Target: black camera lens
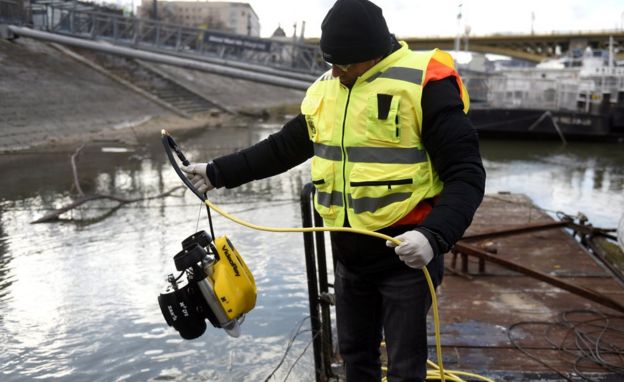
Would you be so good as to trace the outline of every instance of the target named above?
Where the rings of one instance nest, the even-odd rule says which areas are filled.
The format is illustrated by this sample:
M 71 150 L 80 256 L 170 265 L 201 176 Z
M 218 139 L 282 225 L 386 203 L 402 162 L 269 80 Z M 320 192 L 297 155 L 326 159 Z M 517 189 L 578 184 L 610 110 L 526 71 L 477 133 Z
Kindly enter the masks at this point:
M 193 267 L 197 265 L 207 254 L 206 250 L 197 244 L 192 245 L 184 249 L 174 256 L 174 263 L 178 271 L 183 271 Z
M 179 332 L 181 337 L 185 339 L 195 339 L 202 335 L 205 331 L 207 326 L 205 320 L 205 316 L 201 313 L 202 307 L 198 306 L 195 301 L 199 292 L 194 284 L 188 284 L 181 288 L 176 290 L 169 287 L 165 293 L 159 295 L 158 300 L 161 311 L 168 325 L 173 327 Z
M 188 237 L 182 242 L 182 247 L 185 249 L 192 246 L 196 244 L 204 248 L 209 246 L 212 241 L 212 237 L 205 231 L 201 230 L 203 231 L 199 231 Z

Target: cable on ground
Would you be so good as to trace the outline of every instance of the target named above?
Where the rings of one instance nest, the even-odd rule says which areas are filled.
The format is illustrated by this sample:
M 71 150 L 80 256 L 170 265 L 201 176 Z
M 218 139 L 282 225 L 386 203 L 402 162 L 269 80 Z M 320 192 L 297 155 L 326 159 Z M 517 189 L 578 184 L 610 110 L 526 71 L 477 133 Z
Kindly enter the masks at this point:
M 544 339 L 550 346 L 549 350 L 555 350 L 560 351 L 568 355 L 568 359 L 557 359 L 569 364 L 577 375 L 584 380 L 593 381 L 587 374 L 591 370 L 604 370 L 619 374 L 624 375 L 624 348 L 616 344 L 624 343 L 624 315 L 611 315 L 592 310 L 569 310 L 559 314 L 555 320 L 547 321 L 521 321 L 510 326 L 507 331 L 508 337 L 513 346 L 530 358 L 556 373 L 567 381 L 575 381 L 572 377 L 559 370 L 542 357 L 533 354 L 519 342 L 519 338 L 514 338 L 514 331 L 533 326 L 543 326 Z M 614 324 L 620 322 L 619 326 Z

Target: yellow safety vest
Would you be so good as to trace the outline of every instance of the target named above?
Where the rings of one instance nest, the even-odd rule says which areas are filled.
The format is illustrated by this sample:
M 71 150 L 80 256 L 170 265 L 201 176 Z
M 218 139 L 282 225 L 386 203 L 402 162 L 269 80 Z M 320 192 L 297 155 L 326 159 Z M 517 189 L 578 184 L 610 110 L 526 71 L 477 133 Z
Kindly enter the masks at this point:
M 401 41 L 402 47 L 381 61 L 357 79 L 350 90 L 328 71 L 310 86 L 301 105 L 301 112 L 305 115 L 309 136 L 315 148 L 311 166 L 312 182 L 316 188 L 315 207 L 327 227 L 344 226 L 346 213 L 351 227 L 372 230 L 376 230 L 392 225 L 411 211 L 421 200 L 433 197 L 442 191 L 443 185 L 434 169 L 421 141 L 422 111 L 421 107 L 422 83 L 426 77 L 427 66 L 432 57 L 444 65 L 455 68 L 450 54 L 437 50 L 426 52 L 413 52 Z M 463 89 L 462 93 L 466 112 L 468 108 L 467 92 Z

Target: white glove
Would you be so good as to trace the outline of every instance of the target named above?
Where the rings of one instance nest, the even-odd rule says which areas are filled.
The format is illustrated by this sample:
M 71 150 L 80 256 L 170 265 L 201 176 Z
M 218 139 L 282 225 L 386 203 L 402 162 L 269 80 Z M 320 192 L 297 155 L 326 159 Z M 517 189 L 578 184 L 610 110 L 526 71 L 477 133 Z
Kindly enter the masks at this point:
M 206 171 L 208 163 L 192 163 L 187 166 L 181 166 L 180 169 L 187 174 L 187 177 L 196 189 L 201 193 L 205 193 L 208 191 L 213 189 L 214 187 L 208 178 Z
M 404 263 L 410 267 L 419 269 L 427 265 L 432 259 L 434 255 L 433 250 L 427 238 L 420 232 L 415 230 L 411 230 L 395 237 L 394 238 L 402 242 L 397 246 L 393 241 L 386 241 L 386 246 L 391 247 L 389 248 L 395 247 L 395 252 Z

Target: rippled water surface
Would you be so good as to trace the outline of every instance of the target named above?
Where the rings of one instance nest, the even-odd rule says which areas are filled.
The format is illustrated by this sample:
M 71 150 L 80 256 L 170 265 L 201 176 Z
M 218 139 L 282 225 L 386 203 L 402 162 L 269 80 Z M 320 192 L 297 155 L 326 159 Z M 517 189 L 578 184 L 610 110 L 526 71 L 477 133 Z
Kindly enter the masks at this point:
M 263 381 L 279 363 L 295 328 L 308 313 L 302 234 L 269 233 L 253 231 L 213 215 L 217 235 L 228 234 L 256 277 L 258 289 L 257 305 L 242 325 L 242 336 L 236 340 L 211 327 L 198 340 L 184 341 L 164 322 L 156 299 L 165 284 L 166 275 L 175 271 L 172 256 L 180 250 L 180 241 L 199 228 L 208 230 L 206 214 L 199 201 L 189 193 L 131 203 L 113 211 L 114 202 L 91 202 L 61 217 L 64 221 L 44 224 L 29 224 L 52 210 L 70 202 L 75 194 L 68 152 L 4 156 L 0 172 L 3 179 L 0 204 L 0 381 L 58 378 L 68 381 L 179 380 L 184 381 Z M 582 210 L 595 225 L 615 226 L 624 209 L 624 149 L 621 145 L 573 144 L 563 148 L 557 142 L 535 143 L 483 141 L 482 149 L 488 176 L 487 192 L 508 191 L 526 193 L 540 206 L 548 210 L 562 210 L 572 214 Z M 121 147 L 113 143 L 99 142 L 85 147 L 78 162 L 81 185 L 86 194 L 100 193 L 131 197 L 156 195 L 181 184 L 166 160 L 157 135 L 144 147 Z M 211 199 L 229 212 L 253 223 L 276 226 L 301 226 L 299 192 L 309 178 L 306 163 L 284 175 L 255 182 L 233 190 L 220 190 L 210 193 Z M 267 136 L 276 126 L 266 126 L 250 129 L 238 128 L 205 130 L 176 134 L 176 138 L 192 160 L 204 160 L 242 148 Z M 314 375 L 309 330 L 299 335 L 276 377 L 282 381 L 291 368 L 290 381 L 312 381 Z M 295 364 L 295 360 L 305 350 L 304 356 Z

